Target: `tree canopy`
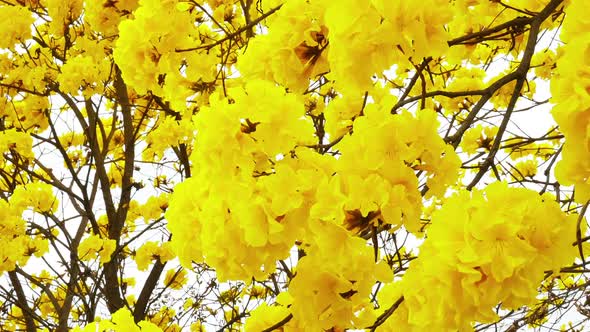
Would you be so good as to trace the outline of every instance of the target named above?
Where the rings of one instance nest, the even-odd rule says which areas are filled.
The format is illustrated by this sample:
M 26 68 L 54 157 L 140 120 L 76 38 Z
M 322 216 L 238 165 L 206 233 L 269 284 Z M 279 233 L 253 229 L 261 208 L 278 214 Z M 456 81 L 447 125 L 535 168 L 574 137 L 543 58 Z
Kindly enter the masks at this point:
M 0 331 L 477 331 L 516 331 L 520 329 L 582 331 L 590 319 L 588 248 L 590 234 L 585 216 L 590 198 L 590 21 L 584 1 L 558 0 L 187 0 L 2 0 L 0 8 L 0 176 Z

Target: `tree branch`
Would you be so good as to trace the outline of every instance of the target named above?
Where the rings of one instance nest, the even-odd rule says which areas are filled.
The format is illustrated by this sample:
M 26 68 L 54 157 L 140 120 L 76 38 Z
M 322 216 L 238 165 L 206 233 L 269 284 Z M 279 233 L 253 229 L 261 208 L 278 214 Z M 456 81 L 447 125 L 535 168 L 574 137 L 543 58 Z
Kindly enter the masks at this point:
M 562 2 L 564 0 L 552 0 L 538 15 L 533 18 L 525 50 L 521 62 L 516 70 L 513 74 L 516 78 L 516 83 L 504 117 L 495 138 L 489 154 L 482 164 L 480 169 L 466 189 L 471 190 L 481 179 L 493 163 L 495 156 L 499 149 L 503 135 L 506 129 L 525 82 L 537 42 L 537 39 L 541 25 Z
M 23 313 L 23 317 L 25 321 L 26 331 L 29 332 L 33 332 L 37 331 L 36 325 L 33 317 L 33 313 L 31 309 L 27 303 L 27 299 L 19 279 L 15 271 L 8 272 L 9 278 L 16 293 L 17 300 L 16 305 L 21 309 Z

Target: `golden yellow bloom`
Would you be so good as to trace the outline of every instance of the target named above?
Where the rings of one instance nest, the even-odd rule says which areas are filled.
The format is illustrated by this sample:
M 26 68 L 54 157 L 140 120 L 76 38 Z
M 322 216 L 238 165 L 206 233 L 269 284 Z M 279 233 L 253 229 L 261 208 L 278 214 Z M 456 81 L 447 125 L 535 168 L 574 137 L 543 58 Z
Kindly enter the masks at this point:
M 112 253 L 114 252 L 116 244 L 115 240 L 102 238 L 98 235 L 93 234 L 88 237 L 81 242 L 78 248 L 78 254 L 81 260 L 86 261 L 93 259 L 98 255 L 100 258 L 100 263 L 104 264 L 110 261 Z
M 0 8 L 0 21 L 4 23 L 0 29 L 0 48 L 13 48 L 14 45 L 20 42 L 24 42 L 31 37 L 31 26 L 35 20 L 27 8 L 19 5 L 12 6 L 6 5 L 2 5 Z
M 187 281 L 187 276 L 188 274 L 186 270 L 182 268 L 181 268 L 177 270 L 172 269 L 167 271 L 164 281 L 164 285 L 171 288 L 176 290 L 180 289 L 184 286 Z

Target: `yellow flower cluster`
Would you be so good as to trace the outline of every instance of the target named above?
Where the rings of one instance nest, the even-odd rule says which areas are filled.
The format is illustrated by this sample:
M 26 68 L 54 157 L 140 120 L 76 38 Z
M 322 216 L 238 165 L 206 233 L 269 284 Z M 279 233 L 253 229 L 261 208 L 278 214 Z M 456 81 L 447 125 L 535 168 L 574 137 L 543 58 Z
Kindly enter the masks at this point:
M 309 87 L 310 79 L 321 73 L 326 73 L 329 69 L 327 62 L 328 46 L 328 29 L 322 23 L 325 9 L 322 3 L 315 1 L 294 0 L 286 2 L 278 12 L 269 18 L 268 23 L 271 27 L 268 34 L 258 36 L 249 42 L 247 51 L 239 59 L 238 67 L 241 75 L 248 79 L 264 79 L 276 82 L 297 92 L 303 92 Z
M 181 268 L 177 270 L 173 269 L 168 270 L 165 276 L 164 285 L 172 289 L 178 290 L 182 288 L 186 283 L 188 279 L 188 274 L 186 269 Z
M 537 77 L 547 80 L 551 80 L 556 64 L 556 58 L 557 56 L 555 52 L 549 49 L 542 52 L 536 53 L 533 56 L 531 64 L 534 68 L 535 73 Z
M 31 236 L 26 223 L 22 216 L 25 210 L 30 209 L 38 213 L 50 212 L 54 211 L 57 206 L 57 201 L 52 192 L 51 186 L 39 183 L 31 183 L 24 186 L 17 186 L 12 196 L 6 201 L 0 199 L 0 241 L 3 245 L 0 248 L 0 275 L 4 272 L 13 270 L 17 264 L 23 266 L 26 264 L 30 256 L 34 255 L 40 257 L 48 251 L 48 243 L 47 239 L 39 235 Z
M 522 17 L 524 12 L 533 13 L 541 11 L 549 2 L 542 0 L 509 0 L 500 2 L 496 1 L 466 0 L 454 0 L 454 19 L 445 26 L 451 35 L 455 37 L 471 34 L 476 31 L 481 31 L 495 25 L 499 22 L 505 22 Z M 501 53 L 516 60 L 522 51 L 522 47 L 526 34 L 520 34 L 511 39 L 504 39 L 490 40 L 485 43 L 470 43 L 463 45 L 455 45 L 449 49 L 445 59 L 451 64 L 462 66 L 467 61 L 476 65 L 485 63 Z M 542 57 L 534 57 L 533 66 L 538 67 L 540 71 L 535 70 L 539 77 L 543 78 L 543 72 L 547 73 L 551 66 L 550 62 L 537 62 Z M 559 28 L 561 20 L 548 19 L 542 23 L 541 28 L 550 30 Z M 510 6 L 513 10 L 506 10 L 506 5 Z
M 576 185 L 576 199 L 582 202 L 590 200 L 590 147 L 588 143 L 590 138 L 590 18 L 586 14 L 587 8 L 584 3 L 577 1 L 572 1 L 565 10 L 567 14 L 563 26 L 561 37 L 566 43 L 561 50 L 563 54 L 557 61 L 556 77 L 551 81 L 552 101 L 555 105 L 552 111 L 554 117 L 566 139 L 562 154 L 562 159 L 558 164 L 555 171 L 557 178 L 562 185 Z
M 105 82 L 108 78 L 111 70 L 110 61 L 104 61 L 97 63 L 93 57 L 84 55 L 85 56 L 79 55 L 79 56 L 68 59 L 67 63 L 62 66 L 61 72 L 58 76 L 58 81 L 63 92 L 74 95 L 77 95 L 80 88 L 86 98 L 100 91 Z
M 192 177 L 175 187 L 166 216 L 168 227 L 173 234 L 171 244 L 183 265 L 189 267 L 194 262 L 204 262 L 216 269 L 218 280 L 263 278 L 275 270 L 276 260 L 288 258 L 295 243 L 307 255 L 300 260 L 288 292 L 294 319 L 292 325 L 312 329 L 368 325 L 374 317 L 369 300 L 372 287 L 377 280 L 385 281 L 392 276 L 387 265 L 375 261 L 373 250 L 356 234 L 370 231 L 376 226 L 400 227 L 403 223 L 410 231 L 419 232 L 421 227 L 419 220 L 422 202 L 416 171 L 424 174 L 430 195 L 443 195 L 449 184 L 456 181 L 460 161 L 451 147 L 446 145 L 436 132 L 439 126 L 435 111 L 423 110 L 414 115 L 407 110 L 395 116 L 380 104 L 369 104 L 354 122 L 352 134 L 345 136 L 338 145 L 339 157 L 318 153 L 307 146 L 315 144 L 312 123 L 306 117 L 303 101 L 270 82 L 252 80 L 243 89 L 228 90 L 228 99 L 213 94 L 210 107 L 203 107 L 193 118 L 196 133 L 195 148 L 191 154 Z
M 363 104 L 364 98 L 360 98 L 357 96 L 338 96 L 330 101 L 323 112 L 323 114 L 326 120 L 326 124 L 325 129 L 327 134 L 334 140 L 349 133 L 355 118 L 359 116 L 363 109 Z
M 175 257 L 170 246 L 170 242 L 165 242 L 160 245 L 156 242 L 152 241 L 148 241 L 143 244 L 136 252 L 135 256 L 135 260 L 138 270 L 145 271 L 151 263 L 153 259 L 159 259 L 161 263 L 165 263 Z
M 25 132 L 41 132 L 48 128 L 48 119 L 45 112 L 50 108 L 48 98 L 44 96 L 39 96 L 30 94 L 21 100 L 13 102 L 14 107 L 9 107 L 2 112 L 5 116 L 5 123 L 8 127 L 12 127 L 20 129 Z
M 263 303 L 252 311 L 249 318 L 248 318 L 244 327 L 244 331 L 262 331 L 285 319 L 290 313 L 289 309 L 284 306 L 276 305 L 270 306 L 265 303 Z M 300 330 L 293 327 L 291 322 L 290 322 L 281 327 L 283 332 L 294 332 Z
M 476 127 L 468 129 L 465 133 L 461 141 L 460 146 L 462 147 L 463 151 L 469 154 L 475 154 L 479 148 L 484 148 L 488 151 L 491 147 L 498 130 L 498 126 L 487 126 L 477 125 Z
M 361 328 L 371 325 L 374 318 L 371 314 L 374 306 L 370 302 L 371 291 L 376 281 L 389 282 L 393 275 L 386 263 L 382 261 L 376 265 L 372 248 L 361 238 L 353 236 L 343 228 L 331 222 L 316 222 L 310 224 L 313 242 L 304 252 L 309 253 L 299 261 L 295 271 L 297 275 L 290 284 L 288 291 L 292 298 L 290 310 L 294 318 L 293 325 L 298 326 L 300 330 L 323 331 L 332 328 L 348 328 L 352 327 Z
M 35 20 L 27 8 L 20 5 L 0 5 L 0 21 L 4 23 L 0 29 L 0 48 L 13 48 L 15 44 L 22 42 L 31 37 L 31 26 Z
M 513 174 L 514 179 L 518 181 L 522 180 L 527 177 L 533 177 L 537 174 L 538 168 L 538 163 L 536 159 L 524 159 L 526 160 L 521 160 L 515 164 L 515 174 Z
M 535 303 L 538 287 L 547 271 L 554 271 L 564 265 L 572 262 L 576 254 L 575 248 L 571 244 L 571 234 L 575 233 L 576 216 L 564 214 L 552 196 L 540 196 L 534 191 L 522 188 L 510 188 L 504 183 L 499 182 L 488 186 L 485 191 L 461 192 L 446 201 L 441 209 L 433 214 L 432 225 L 428 230 L 428 238 L 420 248 L 420 256 L 410 267 L 401 282 L 392 284 L 381 296 L 386 303 L 392 303 L 403 294 L 405 300 L 387 323 L 399 330 L 410 331 L 459 331 L 469 330 L 473 322 L 491 322 L 498 318 L 493 308 L 501 302 L 503 309 L 514 309 Z
M 176 187 L 166 214 L 169 229 L 173 232 L 172 244 L 183 265 L 190 265 L 191 260 L 206 262 L 217 269 L 219 279 L 247 279 L 254 275 L 261 278 L 274 269 L 276 259 L 287 257 L 297 235 L 294 228 L 307 217 L 302 197 L 311 187 L 307 174 L 298 174 L 276 156 L 283 155 L 285 161 L 295 146 L 313 143 L 313 128 L 311 122 L 303 118 L 305 111 L 302 103 L 293 95 L 285 93 L 283 89 L 265 81 L 250 81 L 245 88 L 228 91 L 232 99 L 220 99 L 216 96 L 212 96 L 211 106 L 203 108 L 194 118 L 197 134 L 196 147 L 191 156 L 193 176 Z M 297 195 L 275 197 L 276 188 L 291 188 Z M 286 180 L 296 185 L 281 186 Z
M 415 116 L 406 111 L 393 116 L 388 113 L 388 109 L 378 104 L 368 104 L 364 111 L 364 116 L 357 118 L 354 122 L 352 135 L 344 137 L 338 147 L 342 155 L 339 159 L 337 170 L 346 184 L 341 194 L 347 198 L 344 202 L 344 210 L 349 211 L 359 210 L 364 218 L 372 212 L 382 216 L 383 222 L 393 225 L 399 225 L 403 214 L 403 220 L 407 229 L 413 232 L 418 231 L 418 222 L 421 205 L 421 196 L 418 190 L 418 182 L 414 171 L 420 171 L 426 174 L 428 190 L 427 197 L 444 194 L 447 186 L 457 181 L 460 160 L 451 146 L 445 144 L 437 132 L 439 124 L 435 112 L 430 110 L 420 110 Z
M 34 212 L 43 213 L 50 213 L 55 212 L 58 204 L 57 198 L 53 194 L 52 186 L 44 183 L 30 183 L 25 185 L 16 187 L 9 203 L 22 209 L 32 208 Z
M 93 234 L 83 240 L 82 240 L 78 248 L 78 254 L 79 258 L 83 261 L 88 261 L 95 258 L 98 255 L 100 259 L 100 263 L 103 264 L 109 262 L 112 254 L 116 248 L 116 241 L 112 239 L 106 239 L 101 237 L 100 235 Z
M 35 91 L 43 94 L 48 82 L 54 80 L 57 74 L 55 70 L 48 68 L 53 66 L 46 59 L 51 56 L 49 51 L 38 46 L 33 46 L 29 48 L 29 52 L 39 54 L 40 58 L 38 65 L 32 66 L 29 59 L 23 55 L 15 52 L 7 52 L 0 55 L 0 70 L 2 74 L 0 77 L 0 81 L 3 85 L 10 86 L 18 86 L 24 90 Z M 3 93 L 5 93 L 5 97 L 0 100 L 0 116 L 5 118 L 5 128 L 18 128 L 24 131 L 28 131 L 32 129 L 40 129 L 41 132 L 48 127 L 45 111 L 50 108 L 48 97 L 31 93 L 24 94 L 16 89 L 3 89 Z
M 89 23 L 93 30 L 101 33 L 106 37 L 110 37 L 116 35 L 118 32 L 118 26 L 121 21 L 129 16 L 138 6 L 138 0 L 121 0 L 117 1 L 105 0 L 96 0 L 94 1 L 86 1 L 84 5 L 84 20 Z
M 158 196 L 152 196 L 142 205 L 138 206 L 136 212 L 138 216 L 143 218 L 147 222 L 159 219 L 166 210 L 168 206 L 168 194 L 161 194 Z
M 118 27 L 119 31 L 119 38 L 116 43 L 113 54 L 115 62 L 121 70 L 124 81 L 140 95 L 144 95 L 149 91 L 170 101 L 172 108 L 178 111 L 183 111 L 186 107 L 187 98 L 195 93 L 190 88 L 194 82 L 209 82 L 214 81 L 217 72 L 218 54 L 215 50 L 196 52 L 176 52 L 176 49 L 188 48 L 201 43 L 201 38 L 209 40 L 210 29 L 204 23 L 198 26 L 194 25 L 194 19 L 188 11 L 180 10 L 177 5 L 177 1 L 160 1 L 140 0 L 138 9 L 133 12 L 133 18 L 121 22 Z M 172 31 L 182 31 L 182 33 L 169 33 Z
M 340 91 L 357 93 L 369 89 L 372 75 L 381 73 L 399 60 L 410 58 L 420 59 L 429 55 L 441 55 L 447 48 L 447 34 L 444 25 L 452 19 L 452 8 L 447 0 L 430 0 L 413 3 L 400 1 L 394 2 L 380 0 L 366 1 L 313 1 L 295 0 L 286 2 L 277 14 L 268 21 L 269 33 L 255 38 L 249 45 L 247 51 L 241 59 L 239 67 L 240 73 L 247 78 L 261 78 L 273 80 L 297 91 L 305 91 L 309 85 L 309 79 L 313 79 L 318 74 L 330 72 L 329 77 L 335 80 Z
M 158 119 L 154 130 L 150 131 L 146 137 L 146 142 L 149 146 L 144 150 L 143 154 L 146 159 L 151 159 L 150 156 L 154 156 L 154 159 L 161 158 L 165 150 L 171 147 L 175 147 L 182 143 L 189 143 L 194 135 L 193 130 L 193 126 L 190 121 L 190 117 L 180 120 L 180 121 L 168 116 L 163 116 Z
M 338 88 L 344 91 L 362 91 L 367 89 L 371 82 L 371 76 L 380 73 L 395 63 L 403 63 L 403 59 L 411 58 L 418 62 L 425 56 L 440 56 L 446 49 L 447 34 L 443 26 L 452 19 L 452 7 L 447 0 L 430 0 L 417 2 L 391 1 L 382 0 L 362 1 L 346 0 L 348 1 L 326 1 L 326 11 L 325 20 L 330 33 L 330 51 L 328 57 L 331 70 L 330 74 L 336 81 Z
M 49 23 L 50 32 L 58 37 L 62 37 L 70 25 L 79 18 L 82 13 L 84 2 L 83 0 L 46 0 L 45 5 L 49 15 L 53 19 Z
M 166 306 L 162 306 L 159 310 L 149 317 L 149 322 L 155 325 L 164 331 L 171 332 L 182 332 L 183 330 L 179 325 L 175 323 L 176 310 Z M 142 330 L 146 328 L 144 325 Z
M 128 308 L 123 308 L 112 314 L 111 319 L 106 319 L 91 323 L 83 327 L 75 327 L 71 332 L 146 332 L 162 332 L 162 329 L 152 322 L 146 321 L 140 321 L 137 325 L 134 321 L 134 319 Z
M 0 131 L 0 155 L 3 155 L 7 153 L 14 152 L 18 153 L 21 156 L 26 159 L 32 159 L 34 156 L 32 149 L 33 141 L 31 136 L 26 133 L 12 129 Z M 3 166 L 6 162 L 5 158 L 0 157 L 0 166 Z
M 485 87 L 484 81 L 486 77 L 486 72 L 482 69 L 478 67 L 462 67 L 455 71 L 446 85 L 446 90 L 451 91 L 466 91 L 484 89 Z M 446 115 L 447 114 L 452 114 L 463 106 L 464 108 L 465 97 L 457 97 L 455 98 L 447 98 L 437 99 Z
M 177 60 L 172 58 L 175 54 L 174 47 L 191 40 L 187 37 L 192 29 L 189 18 L 181 12 L 177 11 L 173 1 L 149 1 L 145 0 L 139 2 L 140 6 L 134 13 L 134 18 L 120 22 L 119 28 L 120 32 L 114 52 L 115 61 L 122 71 L 125 82 L 133 87 L 139 93 L 144 95 L 149 89 L 158 95 L 162 88 L 158 85 L 159 76 L 174 71 L 172 67 L 176 66 Z M 171 34 L 166 32 L 175 30 L 186 32 L 182 34 Z

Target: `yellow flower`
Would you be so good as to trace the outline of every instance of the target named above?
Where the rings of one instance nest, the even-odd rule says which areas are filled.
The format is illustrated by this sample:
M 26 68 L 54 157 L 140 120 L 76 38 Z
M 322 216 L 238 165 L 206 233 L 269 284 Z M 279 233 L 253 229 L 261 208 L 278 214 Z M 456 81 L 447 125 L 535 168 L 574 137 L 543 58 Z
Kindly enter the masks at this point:
M 206 332 L 206 329 L 201 322 L 196 322 L 191 324 L 190 329 L 191 332 Z
M 31 183 L 24 186 L 20 186 L 16 188 L 10 200 L 12 204 L 24 207 L 31 207 L 35 212 L 46 213 L 54 212 L 58 205 L 58 202 L 55 196 L 51 185 L 43 183 Z
M 105 61 L 98 62 L 90 56 L 80 56 L 69 58 L 68 61 L 61 67 L 61 72 L 58 76 L 58 83 L 59 81 L 61 91 L 70 94 L 77 95 L 79 90 L 82 89 L 82 91 L 85 96 L 89 96 L 100 91 L 100 88 L 104 85 L 103 81 L 107 80 L 111 70 L 110 61 L 105 60 Z
M 165 276 L 164 283 L 165 286 L 176 290 L 180 289 L 186 284 L 187 280 L 187 272 L 184 268 L 180 268 L 177 270 L 168 270 Z
M 158 249 L 158 244 L 153 241 L 149 241 L 144 243 L 140 248 L 136 250 L 135 259 L 134 257 L 137 267 L 140 271 L 146 271 L 149 266 L 154 258 L 156 257 Z
M 328 72 L 330 68 L 327 62 L 329 31 L 323 23 L 324 6 L 318 3 L 299 0 L 285 2 L 279 11 L 273 15 L 269 21 L 269 33 L 265 35 L 259 35 L 250 42 L 246 51 L 239 59 L 238 68 L 242 76 L 248 80 L 263 79 L 276 82 L 296 92 L 302 92 L 308 89 L 310 85 L 310 79 L 314 79 L 318 74 Z
M 402 326 L 407 323 L 414 330 L 468 330 L 473 322 L 491 322 L 498 318 L 493 310 L 500 302 L 505 309 L 514 309 L 534 303 L 538 288 L 547 270 L 554 270 L 571 263 L 577 253 L 568 238 L 575 227 L 575 216 L 566 216 L 552 197 L 540 197 L 537 192 L 522 188 L 510 188 L 504 183 L 492 183 L 485 191 L 461 192 L 444 202 L 441 208 L 433 213 L 432 224 L 428 230 L 428 238 L 420 248 L 420 255 L 403 277 L 400 290 L 405 299 L 404 304 L 407 315 L 397 316 Z M 436 292 L 428 292 L 429 296 L 425 297 L 425 292 L 436 288 Z M 448 302 L 449 297 L 454 299 L 452 304 Z
M 78 247 L 78 255 L 81 260 L 86 261 L 90 260 L 95 258 L 97 254 L 100 258 L 100 263 L 103 264 L 109 262 L 112 254 L 115 250 L 116 244 L 115 240 L 102 238 L 98 235 L 93 234 L 81 241 L 80 245 Z
M 521 180 L 528 177 L 534 177 L 537 173 L 538 167 L 538 163 L 536 159 L 528 159 L 517 162 L 515 166 L 516 170 L 512 173 L 515 180 Z
M 153 323 L 148 321 L 140 321 L 137 325 L 130 311 L 126 308 L 123 308 L 113 313 L 110 320 L 101 320 L 100 322 L 87 325 L 83 331 L 100 331 L 129 332 L 162 332 L 162 329 Z
M 9 6 L 11 5 L 2 5 L 0 8 L 0 21 L 4 23 L 0 29 L 0 48 L 12 48 L 16 43 L 23 42 L 30 38 L 31 38 L 31 27 L 34 21 L 33 17 L 27 8 L 19 5 Z
M 487 126 L 477 125 L 476 127 L 468 129 L 464 134 L 460 145 L 464 151 L 469 154 L 473 154 L 477 152 L 477 149 L 482 148 L 489 150 L 494 140 L 496 134 L 498 130 L 498 127 L 492 126 Z
M 269 328 L 270 327 L 286 318 L 290 312 L 288 308 L 279 305 L 271 306 L 265 303 L 264 303 L 251 312 L 250 317 L 246 321 L 244 328 L 245 331 L 261 331 Z M 290 324 L 288 322 L 282 329 L 288 329 Z

